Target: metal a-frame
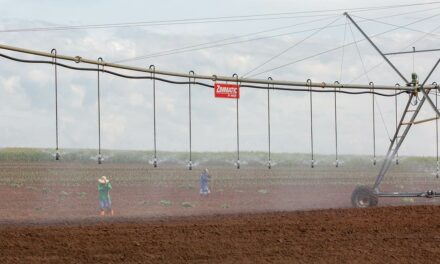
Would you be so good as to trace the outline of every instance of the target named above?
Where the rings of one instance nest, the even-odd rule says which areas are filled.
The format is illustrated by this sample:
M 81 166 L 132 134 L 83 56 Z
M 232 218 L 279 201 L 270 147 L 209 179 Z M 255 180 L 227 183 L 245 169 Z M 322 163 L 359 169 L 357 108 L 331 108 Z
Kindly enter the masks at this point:
M 348 13 L 344 13 L 346 16 L 367 40 L 401 78 L 407 86 L 412 88 L 404 110 L 397 126 L 381 168 L 373 186 L 360 186 L 356 187 L 352 194 L 351 200 L 354 207 L 371 207 L 377 205 L 379 197 L 423 197 L 427 198 L 440 197 L 440 192 L 429 190 L 421 192 L 384 192 L 380 191 L 379 187 L 390 167 L 398 151 L 413 125 L 434 120 L 439 119 L 440 113 L 435 104 L 428 95 L 432 89 L 439 89 L 438 85 L 434 84 L 428 88 L 424 88 L 426 83 L 439 64 L 440 60 L 439 58 L 421 85 L 419 85 L 417 76 L 414 72 L 410 83 L 403 75 L 391 62 L 350 16 Z M 435 112 L 437 117 L 417 121 L 415 120 L 426 101 Z M 416 96 L 421 93 L 422 97 L 415 107 L 411 103 Z M 411 117 L 407 121 L 407 116 Z M 400 54 L 397 52 L 391 54 Z M 414 50 L 413 52 L 419 52 Z

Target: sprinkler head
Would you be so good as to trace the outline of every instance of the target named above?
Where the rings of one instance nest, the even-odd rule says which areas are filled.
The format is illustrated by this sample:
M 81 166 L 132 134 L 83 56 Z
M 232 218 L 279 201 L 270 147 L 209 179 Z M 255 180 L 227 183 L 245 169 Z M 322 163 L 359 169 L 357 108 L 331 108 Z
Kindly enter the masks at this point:
M 192 170 L 192 161 L 190 160 L 188 164 L 188 169 L 191 170 Z
M 59 161 L 60 159 L 60 153 L 57 151 L 55 154 L 55 160 Z

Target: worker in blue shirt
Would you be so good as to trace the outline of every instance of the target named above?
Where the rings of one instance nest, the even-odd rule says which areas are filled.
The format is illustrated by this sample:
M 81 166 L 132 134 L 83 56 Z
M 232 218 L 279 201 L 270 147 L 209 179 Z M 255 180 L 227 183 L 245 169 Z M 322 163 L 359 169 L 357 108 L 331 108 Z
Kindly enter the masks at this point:
M 210 194 L 210 190 L 208 184 L 210 180 L 211 176 L 210 177 L 208 169 L 204 169 L 200 176 L 200 195 L 203 196 L 207 196 Z

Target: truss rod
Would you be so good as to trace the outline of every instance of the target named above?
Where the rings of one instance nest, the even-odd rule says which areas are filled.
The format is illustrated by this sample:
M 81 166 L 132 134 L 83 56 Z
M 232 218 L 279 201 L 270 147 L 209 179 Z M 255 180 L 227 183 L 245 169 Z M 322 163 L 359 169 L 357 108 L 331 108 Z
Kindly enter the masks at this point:
M 369 90 L 371 85 L 353 84 L 343 84 L 319 82 L 310 83 L 289 81 L 260 79 L 244 78 L 239 78 L 224 76 L 191 74 L 167 71 L 155 70 L 155 75 L 161 75 L 170 76 L 189 79 L 188 78 L 203 80 L 222 81 L 237 82 L 244 84 L 257 84 L 291 86 L 293 91 L 296 89 L 292 87 L 298 87 L 302 89 L 306 86 L 317 88 L 324 88 L 352 89 Z M 70 61 L 78 63 L 83 63 L 108 67 L 118 69 L 133 71 L 137 72 L 152 73 L 151 69 L 107 62 L 88 59 L 77 56 L 70 56 L 57 54 L 55 59 Z M 0 44 L 0 49 L 38 56 L 47 57 L 54 59 L 55 55 L 47 52 L 43 52 L 34 50 L 26 49 Z M 397 88 L 392 85 L 381 85 L 375 84 L 375 90 L 412 91 L 412 87 L 401 87 Z M 431 85 L 427 85 L 426 88 L 435 88 Z
M 419 124 L 432 121 L 439 119 L 440 117 L 431 117 L 433 118 L 424 119 L 411 122 L 403 122 L 402 125 L 417 124 Z
M 382 55 L 391 55 L 408 54 L 416 53 L 431 52 L 440 51 L 440 49 L 428 49 L 424 50 L 415 50 L 411 51 L 395 52 L 385 53 Z

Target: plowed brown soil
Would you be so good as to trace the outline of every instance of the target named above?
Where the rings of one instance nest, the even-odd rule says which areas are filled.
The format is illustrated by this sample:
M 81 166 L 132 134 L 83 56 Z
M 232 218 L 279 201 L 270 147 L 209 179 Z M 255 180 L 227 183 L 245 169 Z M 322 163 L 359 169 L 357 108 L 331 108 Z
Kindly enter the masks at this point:
M 137 164 L 108 164 L 98 165 L 74 163 L 0 162 L 0 264 L 7 263 L 408 263 L 437 262 L 440 251 L 440 212 L 437 199 L 389 198 L 380 199 L 379 208 L 359 210 L 338 208 L 351 208 L 350 196 L 356 185 L 372 183 L 376 171 L 352 171 L 348 169 L 295 169 L 277 168 L 270 171 L 266 169 L 237 169 L 213 168 L 210 197 L 200 197 L 198 191 L 198 176 L 201 172 L 169 167 L 153 169 Z M 426 180 L 424 175 L 411 172 L 395 171 L 381 187 L 385 191 L 421 191 L 438 188 L 440 182 L 435 179 Z M 112 198 L 116 215 L 112 217 L 98 217 L 97 177 L 108 175 L 113 183 Z
M 427 263 L 435 263 L 440 253 L 440 209 L 436 206 L 414 206 L 410 207 L 387 207 L 368 209 L 337 209 L 303 212 L 242 215 L 231 215 L 179 218 L 155 220 L 125 219 L 90 220 L 82 224 L 46 226 L 10 226 L 0 229 L 0 249 L 1 263 Z

